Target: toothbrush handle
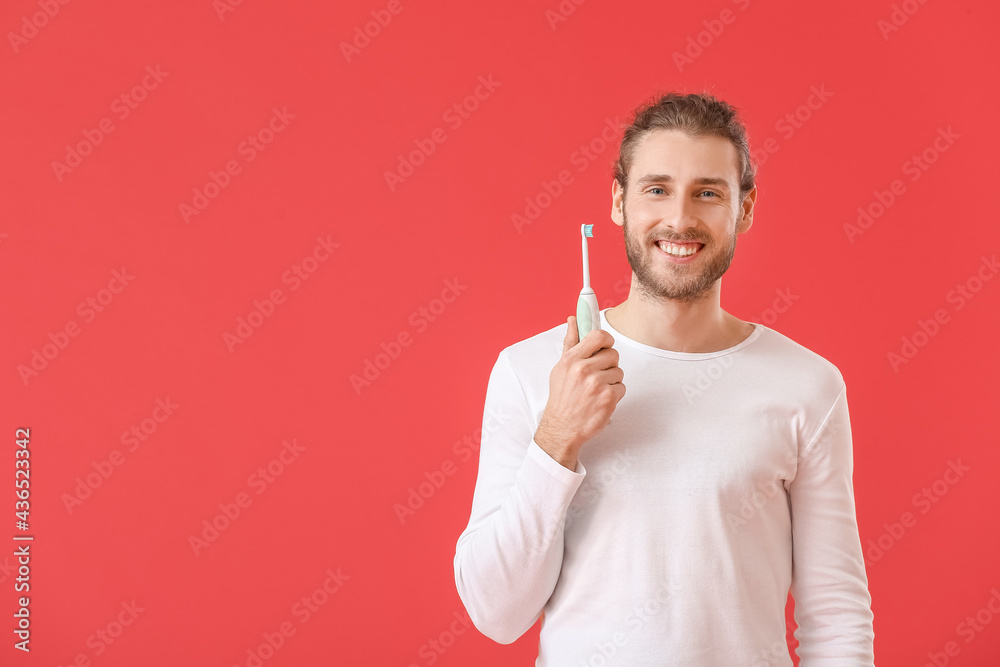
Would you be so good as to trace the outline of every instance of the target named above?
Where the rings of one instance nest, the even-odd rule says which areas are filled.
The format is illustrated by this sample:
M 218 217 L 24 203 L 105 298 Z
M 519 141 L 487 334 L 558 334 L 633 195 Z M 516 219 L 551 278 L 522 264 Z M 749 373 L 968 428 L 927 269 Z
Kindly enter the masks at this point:
M 582 340 L 591 330 L 600 329 L 600 313 L 596 296 L 592 289 L 586 288 L 580 294 L 577 306 L 577 324 L 579 339 Z

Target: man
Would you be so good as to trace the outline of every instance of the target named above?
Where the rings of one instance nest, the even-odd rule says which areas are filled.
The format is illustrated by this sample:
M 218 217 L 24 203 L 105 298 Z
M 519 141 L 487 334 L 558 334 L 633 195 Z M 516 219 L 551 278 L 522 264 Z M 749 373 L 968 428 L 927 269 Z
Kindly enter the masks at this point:
M 789 590 L 794 598 L 800 667 L 873 665 L 873 619 L 854 505 L 852 436 L 844 380 L 835 365 L 772 329 L 738 319 L 720 307 L 721 278 L 734 256 L 737 235 L 750 229 L 757 192 L 746 133 L 733 107 L 711 96 L 669 94 L 639 110 L 623 138 L 612 184 L 612 220 L 622 228 L 633 280 L 626 301 L 601 313 L 601 328 L 578 340 L 575 318 L 500 351 L 486 393 L 486 411 L 502 423 L 482 433 L 479 472 L 469 524 L 458 539 L 454 564 L 457 589 L 477 629 L 499 643 L 512 643 L 542 617 L 537 667 L 793 665 L 785 639 L 785 608 Z

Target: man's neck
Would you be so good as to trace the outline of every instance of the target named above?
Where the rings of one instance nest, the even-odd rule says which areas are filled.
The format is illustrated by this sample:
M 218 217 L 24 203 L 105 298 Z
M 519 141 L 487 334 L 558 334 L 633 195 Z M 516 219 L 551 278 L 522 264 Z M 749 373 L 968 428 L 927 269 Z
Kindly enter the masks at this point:
M 651 298 L 637 293 L 633 288 L 625 301 L 607 311 L 605 315 L 609 323 L 615 330 L 640 343 L 661 349 L 685 353 L 704 353 L 724 350 L 734 346 L 746 339 L 754 331 L 754 325 L 740 320 L 720 307 L 720 292 L 716 289 L 698 301 L 690 302 Z

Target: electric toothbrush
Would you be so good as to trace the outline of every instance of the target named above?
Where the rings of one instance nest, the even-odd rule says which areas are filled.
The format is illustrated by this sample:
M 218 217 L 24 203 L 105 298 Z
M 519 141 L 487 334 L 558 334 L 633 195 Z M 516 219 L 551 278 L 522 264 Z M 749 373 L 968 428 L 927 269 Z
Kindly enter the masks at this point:
M 583 224 L 581 228 L 583 268 L 583 287 L 578 300 L 576 317 L 579 339 L 582 340 L 586 334 L 595 329 L 600 330 L 600 313 L 596 295 L 590 285 L 589 258 L 587 238 L 593 236 L 593 225 Z

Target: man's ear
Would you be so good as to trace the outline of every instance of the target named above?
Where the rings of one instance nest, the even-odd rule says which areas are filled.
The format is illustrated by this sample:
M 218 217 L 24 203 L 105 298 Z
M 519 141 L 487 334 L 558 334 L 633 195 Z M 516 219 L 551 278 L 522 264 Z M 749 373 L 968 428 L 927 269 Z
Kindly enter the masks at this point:
M 748 192 L 741 205 L 740 219 L 737 222 L 736 230 L 739 235 L 749 230 L 752 225 L 753 219 L 753 214 L 757 193 L 756 185 L 750 192 Z
M 624 202 L 624 197 L 625 193 L 620 183 L 615 179 L 612 180 L 612 197 L 611 218 L 615 224 L 621 227 L 624 223 L 624 219 L 622 209 Z

